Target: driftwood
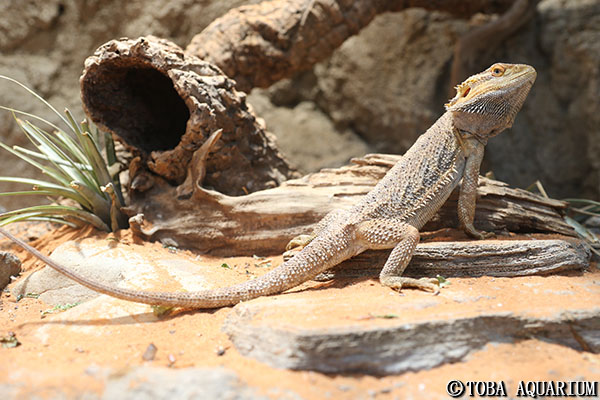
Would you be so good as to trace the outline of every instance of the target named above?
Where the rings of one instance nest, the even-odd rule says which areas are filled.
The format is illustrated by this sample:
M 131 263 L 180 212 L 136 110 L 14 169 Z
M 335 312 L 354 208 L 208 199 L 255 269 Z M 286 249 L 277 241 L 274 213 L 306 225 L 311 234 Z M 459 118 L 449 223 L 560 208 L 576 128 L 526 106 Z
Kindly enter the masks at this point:
M 564 239 L 512 240 L 503 239 L 482 241 L 442 242 L 420 243 L 417 247 L 415 254 L 403 275 L 415 277 L 434 277 L 438 275 L 446 277 L 471 277 L 486 276 L 505 277 L 535 275 L 543 275 L 588 269 L 591 253 L 588 246 L 578 239 L 565 237 Z M 389 251 L 367 251 L 320 275 L 316 280 L 324 280 L 346 278 L 377 278 L 389 255 Z
M 484 0 L 452 0 L 442 1 L 420 0 L 365 0 L 343 1 L 313 0 L 277 0 L 236 8 L 216 20 L 194 37 L 186 49 L 187 53 L 195 55 L 218 66 L 230 77 L 236 80 L 238 89 L 248 91 L 255 87 L 268 87 L 273 83 L 310 68 L 316 63 L 326 58 L 349 37 L 357 33 L 371 22 L 376 15 L 386 12 L 396 12 L 413 7 L 444 11 L 463 18 L 467 18 L 477 13 L 495 14 L 505 12 L 515 0 L 488 1 Z
M 191 195 L 177 199 L 176 189 L 168 184 L 157 185 L 145 194 L 143 202 L 136 203 L 127 210 L 130 215 L 145 214 L 130 220 L 132 228 L 143 238 L 217 254 L 270 254 L 283 251 L 288 241 L 296 235 L 309 233 L 313 225 L 332 209 L 350 207 L 369 191 L 394 163 L 399 160 L 400 156 L 377 154 L 354 160 L 351 165 L 335 169 L 326 169 L 299 179 L 289 181 L 276 188 L 253 193 L 245 196 L 231 197 L 196 185 Z M 476 212 L 475 223 L 477 228 L 499 232 L 540 232 L 574 236 L 573 229 L 562 220 L 562 213 L 567 205 L 563 202 L 545 198 L 523 190 L 510 188 L 506 184 L 482 177 L 478 191 L 479 199 Z M 437 215 L 424 227 L 426 231 L 456 226 L 456 192 Z

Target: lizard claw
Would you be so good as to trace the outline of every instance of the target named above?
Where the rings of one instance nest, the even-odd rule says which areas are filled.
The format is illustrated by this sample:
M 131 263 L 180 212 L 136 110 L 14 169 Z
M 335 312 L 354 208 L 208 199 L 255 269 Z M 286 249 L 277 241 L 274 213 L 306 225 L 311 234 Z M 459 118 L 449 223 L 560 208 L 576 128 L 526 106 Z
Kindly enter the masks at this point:
M 290 250 L 297 247 L 303 247 L 310 243 L 315 237 L 315 235 L 299 235 L 290 240 L 286 246 L 286 250 Z
M 283 260 L 284 262 L 287 261 L 292 258 L 297 254 L 300 252 L 301 248 L 293 248 L 293 249 L 285 251 L 283 254 Z
M 476 229 L 475 228 L 472 224 L 468 225 L 464 225 L 462 228 L 468 235 L 475 238 L 480 240 L 490 238 L 495 236 L 494 232 L 481 231 Z
M 382 284 L 391 288 L 395 290 L 400 291 L 404 288 L 414 288 L 425 291 L 430 291 L 434 295 L 438 295 L 440 291 L 439 280 L 436 278 L 422 278 L 418 279 L 405 277 L 386 277 L 380 279 Z
M 471 235 L 480 240 L 491 238 L 496 236 L 494 232 L 480 231 L 475 231 L 472 233 L 470 233 Z

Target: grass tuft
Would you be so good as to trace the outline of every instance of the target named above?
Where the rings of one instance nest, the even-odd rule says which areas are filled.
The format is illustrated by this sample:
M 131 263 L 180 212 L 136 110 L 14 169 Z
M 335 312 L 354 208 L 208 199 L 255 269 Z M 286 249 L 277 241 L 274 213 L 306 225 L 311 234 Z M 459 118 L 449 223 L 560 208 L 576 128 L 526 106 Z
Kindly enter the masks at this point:
M 572 227 L 579 237 L 583 239 L 588 244 L 590 249 L 596 256 L 600 258 L 600 239 L 590 230 L 583 225 L 583 220 L 589 217 L 600 217 L 600 202 L 594 201 L 589 199 L 573 198 L 562 199 L 568 203 L 567 215 L 563 217 L 566 223 Z M 538 179 L 526 189 L 533 192 L 535 188 L 544 198 L 550 198 L 541 183 Z
M 59 118 L 66 129 L 62 129 L 58 126 L 38 116 L 8 107 L 0 106 L 1 109 L 12 113 L 18 125 L 37 150 L 30 150 L 18 146 L 10 147 L 0 141 L 0 147 L 10 153 L 40 170 L 45 179 L 31 179 L 20 177 L 0 176 L 0 182 L 14 182 L 29 186 L 29 190 L 0 193 L 0 196 L 42 196 L 54 200 L 53 204 L 27 207 L 0 214 L 0 227 L 13 222 L 27 220 L 39 220 L 56 222 L 72 226 L 80 226 L 88 224 L 105 231 L 113 231 L 129 227 L 126 216 L 120 210 L 125 204 L 115 166 L 116 158 L 112 136 L 91 128 L 86 120 L 78 124 L 70 111 L 65 109 L 64 116 L 34 91 L 14 79 L 0 75 L 0 79 L 4 79 L 21 87 L 52 110 Z M 19 119 L 17 115 L 43 124 L 51 133 L 26 119 Z M 72 200 L 77 206 L 60 204 L 66 199 Z M 102 146 L 107 157 L 103 156 Z

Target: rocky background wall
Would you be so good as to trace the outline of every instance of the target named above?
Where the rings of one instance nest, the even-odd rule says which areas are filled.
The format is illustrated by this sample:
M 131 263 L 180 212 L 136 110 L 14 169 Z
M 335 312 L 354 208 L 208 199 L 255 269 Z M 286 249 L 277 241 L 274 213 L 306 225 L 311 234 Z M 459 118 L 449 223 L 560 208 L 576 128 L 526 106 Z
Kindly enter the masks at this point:
M 449 79 L 454 44 L 464 33 L 494 17 L 476 16 L 470 21 L 455 19 L 442 13 L 412 9 L 404 12 L 379 16 L 357 36 L 351 38 L 327 60 L 291 80 L 280 82 L 266 90 L 254 90 L 248 98 L 258 115 L 264 118 L 270 131 L 276 134 L 281 150 L 298 169 L 305 172 L 343 164 L 350 158 L 371 151 L 401 153 L 441 114 L 451 86 Z M 539 179 L 552 197 L 600 197 L 600 0 L 542 0 L 533 19 L 498 48 L 477 58 L 476 73 L 497 61 L 529 63 L 538 69 L 538 79 L 513 128 L 491 141 L 488 147 L 483 171 L 490 170 L 500 179 L 523 188 Z M 151 34 L 170 39 L 185 48 L 192 36 L 230 8 L 253 2 L 230 0 L 117 1 L 103 0 L 0 0 L 0 73 L 14 78 L 33 88 L 59 109 L 66 107 L 82 117 L 79 95 L 79 77 L 85 60 L 96 48 L 110 39 Z M 0 81 L 0 104 L 52 118 L 44 107 L 15 86 Z M 26 141 L 7 112 L 0 114 L 0 139 L 5 143 L 23 145 Z M 0 175 L 36 175 L 4 152 L 0 158 Z M 37 200 L 0 198 L 0 207 L 15 208 Z M 17 188 L 2 184 L 2 192 Z

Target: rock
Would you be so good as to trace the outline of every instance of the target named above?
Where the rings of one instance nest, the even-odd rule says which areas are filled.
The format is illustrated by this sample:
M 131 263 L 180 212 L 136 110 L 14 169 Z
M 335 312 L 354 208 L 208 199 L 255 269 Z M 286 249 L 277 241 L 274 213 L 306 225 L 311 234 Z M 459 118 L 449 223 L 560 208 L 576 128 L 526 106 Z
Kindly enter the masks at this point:
M 248 97 L 248 101 L 254 108 L 257 114 L 268 121 L 267 129 L 276 135 L 278 147 L 291 162 L 293 166 L 298 168 L 302 173 L 314 172 L 326 167 L 336 167 L 346 164 L 351 158 L 361 156 L 371 151 L 365 142 L 352 131 L 348 129 L 340 132 L 335 129 L 333 121 L 312 102 L 304 101 L 292 107 L 276 107 L 271 103 L 262 90 L 255 90 Z
M 20 385 L 13 383 L 1 383 L 0 386 L 0 393 L 2 393 L 3 397 L 4 398 L 8 400 L 13 399 L 17 399 L 18 397 L 18 393 L 20 389 L 24 385 Z
M 539 3 L 535 17 L 499 47 L 486 56 L 478 55 L 479 67 L 469 73 L 476 73 L 498 61 L 530 63 L 538 70 L 538 78 L 513 127 L 489 142 L 483 170 L 492 170 L 498 178 L 518 187 L 526 187 L 539 178 L 550 195 L 557 198 L 578 196 L 596 198 L 600 197 L 600 148 L 600 114 L 594 111 L 600 109 L 600 73 L 598 69 L 600 50 L 600 0 L 569 2 L 562 0 L 544 0 Z M 448 97 L 450 67 L 454 45 L 461 35 L 469 30 L 469 24 L 477 24 L 477 17 L 470 22 L 452 18 L 444 14 L 414 9 L 399 13 L 389 13 L 377 16 L 370 25 L 344 43 L 328 60 L 317 65 L 310 74 L 303 74 L 284 84 L 277 85 L 268 91 L 274 103 L 289 106 L 302 101 L 313 101 L 332 119 L 338 129 L 351 129 L 376 151 L 403 153 L 414 141 L 443 111 L 443 105 Z
M 11 253 L 2 251 L 0 253 L 0 290 L 4 289 L 11 281 L 11 276 L 17 276 L 21 271 L 21 262 L 18 257 Z
M 538 77 L 530 96 L 511 130 L 491 141 L 487 153 L 489 163 L 498 178 L 524 188 L 539 179 L 552 197 L 587 197 L 598 198 L 600 194 L 600 162 L 597 156 L 600 152 L 600 116 L 597 111 L 600 106 L 600 31 L 600 1 L 594 0 L 567 2 L 560 0 L 544 0 L 538 5 L 537 14 L 529 24 L 493 54 L 494 59 L 512 59 L 533 65 L 538 69 Z
M 175 291 L 183 289 L 191 291 L 213 287 L 213 275 L 218 268 L 213 268 L 209 271 L 200 264 L 178 254 L 168 253 L 155 256 L 141 246 L 102 242 L 92 239 L 86 239 L 80 242 L 70 241 L 59 246 L 51 255 L 52 259 L 93 280 L 112 286 L 120 286 L 143 290 L 171 290 Z M 49 267 L 45 268 L 16 283 L 12 291 L 13 296 L 35 293 L 40 295 L 39 299 L 51 305 L 68 304 L 83 302 L 96 298 L 101 294 L 79 284 Z M 161 278 L 165 272 L 169 275 L 169 283 Z M 165 288 L 165 284 L 175 285 L 175 288 Z
M 116 399 L 120 400 L 133 399 L 137 400 L 152 399 L 209 399 L 238 400 L 250 400 L 267 399 L 267 397 L 259 395 L 256 391 L 242 383 L 234 372 L 223 368 L 188 368 L 178 369 L 151 367 L 142 366 L 134 368 L 122 376 L 116 375 L 108 381 L 101 399 Z
M 99 296 L 100 294 L 79 284 L 47 266 L 42 269 L 33 273 L 25 279 L 19 281 L 12 290 L 12 294 L 16 297 L 31 293 L 39 294 L 39 299 L 49 304 L 54 305 L 83 302 Z M 122 274 L 126 261 L 119 259 L 113 259 L 104 256 L 94 257 L 94 254 L 98 254 L 99 248 L 82 246 L 75 242 L 71 241 L 58 246 L 51 256 L 53 260 L 89 277 L 105 283 L 117 286 L 124 280 Z
M 357 373 L 383 375 L 430 369 L 442 364 L 458 362 L 489 344 L 513 342 L 532 337 L 585 351 L 600 352 L 600 285 L 589 278 L 575 280 L 571 277 L 555 277 L 549 282 L 545 278 L 477 279 L 476 287 L 473 280 L 456 279 L 437 296 L 406 290 L 399 296 L 376 285 L 356 284 L 334 290 L 313 290 L 310 294 L 296 293 L 261 299 L 237 305 L 224 324 L 224 329 L 240 353 L 276 368 L 285 368 L 339 374 Z M 555 305 L 562 304 L 559 311 Z
M 441 84 L 446 78 L 446 68 L 452 56 L 453 42 L 466 28 L 466 22 L 454 19 L 446 14 L 418 9 L 412 9 L 398 13 L 388 13 L 377 16 L 372 23 L 358 35 L 347 40 L 329 59 L 315 68 L 317 91 L 314 99 L 320 107 L 328 113 L 337 126 L 350 127 L 377 151 L 381 151 L 401 154 L 442 114 L 447 92 Z M 381 40 L 381 38 L 394 38 L 394 40 Z

